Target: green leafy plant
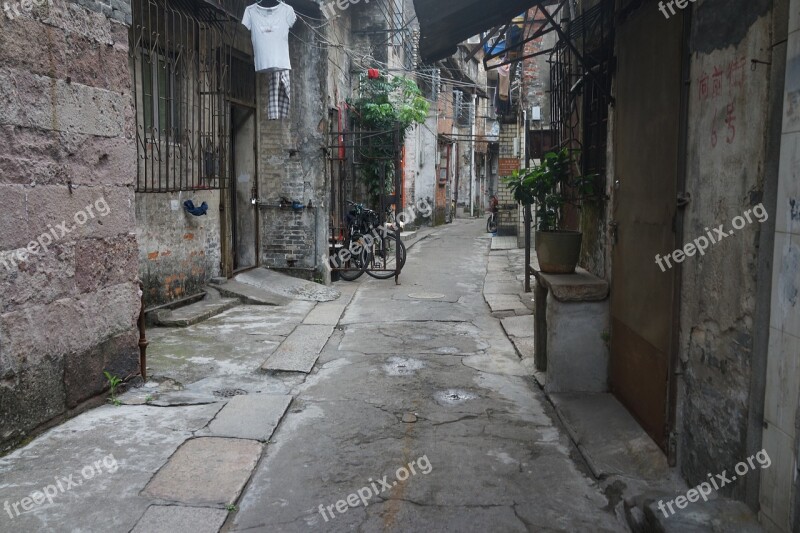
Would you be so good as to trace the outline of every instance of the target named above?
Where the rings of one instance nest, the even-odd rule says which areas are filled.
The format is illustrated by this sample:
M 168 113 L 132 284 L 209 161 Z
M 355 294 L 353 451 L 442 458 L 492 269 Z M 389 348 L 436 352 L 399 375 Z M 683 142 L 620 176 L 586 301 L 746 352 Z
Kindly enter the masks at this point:
M 236 505 L 232 504 L 228 504 L 225 508 L 228 512 L 233 512 L 238 510 L 238 508 Z
M 540 165 L 527 169 L 517 170 L 510 176 L 502 179 L 511 191 L 515 200 L 522 205 L 535 205 L 538 231 L 555 231 L 560 228 L 563 222 L 563 208 L 566 203 L 578 204 L 583 200 L 596 198 L 596 189 L 597 175 L 592 175 L 572 177 L 573 158 L 568 148 L 557 152 L 550 152 L 545 155 Z
M 118 386 L 122 383 L 122 379 L 117 376 L 111 374 L 107 371 L 103 371 L 110 388 L 110 400 L 113 404 L 117 406 L 121 405 L 121 403 L 117 397 L 117 390 Z
M 363 163 L 360 174 L 368 189 L 373 204 L 381 194 L 390 194 L 393 189 L 396 155 L 394 141 L 394 130 L 399 127 L 401 146 L 409 129 L 416 123 L 423 124 L 428 116 L 430 104 L 423 96 L 417 84 L 409 78 L 398 76 L 381 76 L 376 79 L 362 79 L 359 98 L 347 101 L 353 114 L 356 129 L 369 133 L 364 136 L 364 145 L 359 147 L 359 155 Z

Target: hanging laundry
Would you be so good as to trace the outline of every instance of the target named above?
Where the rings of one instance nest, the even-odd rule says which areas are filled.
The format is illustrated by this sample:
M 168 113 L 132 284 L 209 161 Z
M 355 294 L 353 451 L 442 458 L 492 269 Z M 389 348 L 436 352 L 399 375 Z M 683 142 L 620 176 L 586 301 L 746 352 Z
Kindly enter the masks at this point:
M 498 67 L 499 82 L 498 91 L 498 95 L 501 101 L 506 101 L 509 99 L 510 89 L 510 65 L 506 65 Z
M 269 78 L 269 85 L 268 120 L 275 120 L 288 118 L 290 110 L 291 96 L 291 83 L 290 72 L 286 70 L 273 71 L 268 74 Z
M 280 1 L 276 7 L 263 7 L 256 3 L 247 7 L 241 24 L 250 29 L 255 58 L 255 68 L 257 72 L 268 72 L 274 70 L 291 70 L 288 39 L 290 28 L 295 24 L 297 17 L 294 8 Z

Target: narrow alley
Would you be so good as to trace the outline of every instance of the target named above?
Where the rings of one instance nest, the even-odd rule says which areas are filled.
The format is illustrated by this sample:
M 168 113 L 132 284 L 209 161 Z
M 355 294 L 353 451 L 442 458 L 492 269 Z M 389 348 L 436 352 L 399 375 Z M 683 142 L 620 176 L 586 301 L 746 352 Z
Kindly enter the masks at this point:
M 0 520 L 0 533 L 477 532 L 800 533 L 800 0 L 0 0 Z
M 142 387 L 120 396 L 121 406 L 108 405 L 77 417 L 0 460 L 0 478 L 8 501 L 20 501 L 34 488 L 52 483 L 54 473 L 81 473 L 88 458 L 114 457 L 114 471 L 90 479 L 78 477 L 79 488 L 59 495 L 53 504 L 15 518 L 9 531 L 65 530 L 84 531 L 309 531 L 625 531 L 614 515 L 613 505 L 602 492 L 520 358 L 484 298 L 483 287 L 515 278 L 503 268 L 490 268 L 490 240 L 479 221 L 463 221 L 428 233 L 411 248 L 401 284 L 366 279 L 346 288 L 340 299 L 325 303 L 294 302 L 284 307 L 241 306 L 190 328 L 153 329 L 151 368 L 160 386 Z M 311 373 L 266 373 L 259 368 L 284 339 L 303 326 L 330 327 L 331 333 Z M 226 399 L 219 391 L 238 392 Z M 362 494 L 354 506 L 350 494 Z

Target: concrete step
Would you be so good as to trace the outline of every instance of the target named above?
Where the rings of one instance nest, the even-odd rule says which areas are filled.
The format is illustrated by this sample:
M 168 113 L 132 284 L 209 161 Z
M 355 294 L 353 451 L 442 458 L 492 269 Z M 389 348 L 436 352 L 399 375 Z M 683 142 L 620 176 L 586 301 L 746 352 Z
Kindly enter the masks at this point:
M 172 310 L 160 310 L 155 313 L 155 323 L 164 327 L 188 327 L 206 320 L 212 317 L 220 314 L 235 306 L 240 304 L 239 299 L 225 298 L 218 297 L 218 293 L 208 293 L 211 295 L 198 302 Z
M 259 305 L 282 306 L 288 304 L 291 300 L 291 298 L 261 288 L 256 286 L 242 283 L 233 279 L 214 287 L 225 297 L 239 299 L 242 303 L 252 305 Z

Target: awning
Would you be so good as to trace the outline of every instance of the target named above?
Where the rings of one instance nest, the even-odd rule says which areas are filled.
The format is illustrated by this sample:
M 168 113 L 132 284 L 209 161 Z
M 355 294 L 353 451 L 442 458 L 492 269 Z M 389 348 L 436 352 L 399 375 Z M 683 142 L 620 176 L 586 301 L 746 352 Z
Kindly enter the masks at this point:
M 453 1 L 431 0 L 414 0 L 415 10 L 421 27 L 420 52 L 423 61 L 431 63 L 453 55 L 456 51 L 458 44 L 493 27 L 508 23 L 515 17 L 537 4 L 550 3 L 546 0 L 469 0 Z

